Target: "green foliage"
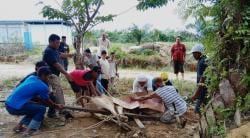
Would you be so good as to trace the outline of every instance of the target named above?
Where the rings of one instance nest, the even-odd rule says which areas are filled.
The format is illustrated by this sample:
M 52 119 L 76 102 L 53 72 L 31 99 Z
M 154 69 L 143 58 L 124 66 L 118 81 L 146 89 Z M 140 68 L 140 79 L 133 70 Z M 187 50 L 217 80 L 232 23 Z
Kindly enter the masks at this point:
M 133 38 L 137 41 L 137 45 L 140 45 L 142 39 L 145 34 L 145 31 L 144 30 L 139 28 L 138 26 L 134 24 L 132 28 L 131 26 L 130 30 L 129 28 L 130 32 L 131 38 Z
M 149 49 L 140 49 L 142 50 L 135 51 L 130 54 L 132 54 L 146 56 L 155 55 L 158 53 L 156 51 Z
M 211 94 L 209 95 L 213 95 L 214 91 L 215 93 L 216 91 L 218 88 L 218 87 L 220 80 L 219 75 L 215 68 L 211 66 L 207 67 L 207 68 L 205 72 L 206 79 L 207 89 L 208 87 L 208 92 Z
M 43 16 L 48 18 L 49 19 L 60 19 L 71 23 L 74 28 L 76 36 L 76 41 L 75 39 L 76 44 L 75 49 L 76 47 L 76 53 L 79 53 L 82 46 L 81 43 L 86 33 L 88 32 L 94 27 L 98 24 L 109 21 L 112 21 L 113 17 L 115 17 L 115 15 L 111 15 L 111 14 L 105 16 L 101 16 L 99 15 L 99 11 L 100 7 L 104 4 L 103 0 L 63 0 L 62 5 L 59 9 L 52 8 L 50 5 L 45 5 L 42 10 L 42 12 Z M 74 62 L 78 63 L 81 61 L 76 61 Z M 81 58 L 77 58 L 75 59 L 79 59 Z M 76 55 L 79 56 L 78 54 Z
M 12 78 L 3 80 L 1 85 L 0 86 L 1 87 L 7 88 L 11 89 L 14 88 L 20 79 L 21 78 L 14 77 Z
M 233 108 L 227 108 L 219 107 L 215 109 L 216 114 L 217 113 L 225 119 L 229 119 L 229 118 L 233 117 L 235 109 Z
M 118 60 L 122 60 L 122 59 L 126 58 L 127 54 L 127 53 L 124 52 L 121 48 L 122 47 L 116 46 L 111 46 L 110 50 L 109 48 L 109 53 L 114 52 L 116 56 L 116 57 Z
M 162 7 L 162 6 L 167 4 L 169 1 L 170 0 L 138 0 L 139 2 L 137 6 L 137 9 L 142 10 L 146 10 L 150 8 L 155 8 Z
M 223 136 L 224 137 L 226 133 L 226 129 L 223 124 L 223 122 L 222 122 L 217 125 L 209 126 L 208 129 L 208 133 L 213 136 Z
M 244 100 L 244 104 L 241 110 L 244 112 L 245 111 L 249 111 L 250 109 L 250 93 L 249 93 L 243 98 Z
M 193 41 L 197 41 L 197 36 L 194 34 L 189 32 L 183 31 L 179 31 L 167 30 L 163 31 L 155 29 L 151 30 L 147 26 L 140 28 L 137 27 L 137 28 L 131 27 L 125 30 L 117 31 L 108 31 L 106 32 L 110 41 L 113 43 L 113 42 L 118 43 L 134 43 L 137 42 L 138 44 L 139 38 L 141 42 L 139 43 L 151 42 L 175 42 L 175 39 L 177 35 L 180 35 L 182 39 L 182 41 L 186 41 L 190 42 Z M 92 33 L 95 38 L 99 38 L 103 30 L 94 30 L 96 31 L 92 31 Z M 134 38 L 137 38 L 138 35 L 138 41 Z M 131 28 L 135 29 L 133 30 L 131 30 Z
M 40 55 L 43 50 L 43 48 L 38 46 L 33 46 L 35 47 L 30 50 L 24 52 L 30 56 L 39 55 Z
M 195 91 L 196 87 L 196 83 L 191 81 L 179 80 L 174 80 L 173 83 L 174 86 L 178 89 L 179 93 L 183 96 L 191 96 Z

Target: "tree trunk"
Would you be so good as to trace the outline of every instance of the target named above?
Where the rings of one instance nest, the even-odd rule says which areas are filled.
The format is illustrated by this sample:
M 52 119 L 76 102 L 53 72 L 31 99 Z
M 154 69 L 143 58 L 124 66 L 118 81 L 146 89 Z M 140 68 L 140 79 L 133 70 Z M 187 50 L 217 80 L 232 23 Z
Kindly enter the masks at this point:
M 81 49 L 82 45 L 81 47 L 82 41 L 82 39 L 81 35 L 77 35 L 76 38 L 75 42 L 74 43 L 76 52 L 74 58 L 75 69 L 84 69 L 83 59 L 83 55 L 81 53 Z

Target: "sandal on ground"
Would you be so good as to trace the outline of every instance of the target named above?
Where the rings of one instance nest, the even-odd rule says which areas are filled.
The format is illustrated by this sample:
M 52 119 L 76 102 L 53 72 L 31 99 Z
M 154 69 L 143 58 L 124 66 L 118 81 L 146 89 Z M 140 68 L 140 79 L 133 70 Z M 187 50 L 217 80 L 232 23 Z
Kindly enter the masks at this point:
M 29 132 L 24 131 L 26 132 L 23 132 L 22 137 L 23 138 L 30 138 L 32 136 L 37 135 L 41 133 L 39 130 L 33 130 Z
M 21 133 L 25 131 L 27 129 L 24 127 L 17 127 L 13 128 L 13 131 L 16 133 Z

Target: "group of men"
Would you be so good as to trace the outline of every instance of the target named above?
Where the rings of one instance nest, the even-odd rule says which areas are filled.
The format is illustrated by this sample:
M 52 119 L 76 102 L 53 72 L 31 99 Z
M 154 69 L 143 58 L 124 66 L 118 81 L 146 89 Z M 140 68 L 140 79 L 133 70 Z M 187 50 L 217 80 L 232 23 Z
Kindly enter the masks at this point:
M 95 96 L 99 96 L 106 93 L 109 89 L 110 82 L 113 83 L 116 76 L 118 77 L 117 63 L 115 59 L 115 53 L 110 53 L 109 57 L 107 54 L 110 43 L 106 37 L 105 32 L 99 42 L 100 51 L 99 55 L 92 54 L 91 49 L 85 49 L 84 54 L 84 63 L 87 69 L 75 69 L 71 72 L 67 72 L 68 68 L 68 58 L 73 57 L 70 53 L 68 45 L 66 43 L 66 37 L 62 37 L 62 42 L 60 42 L 60 37 L 54 33 L 49 36 L 49 44 L 44 51 L 42 61 L 36 63 L 35 72 L 30 74 L 22 80 L 7 98 L 5 104 L 8 112 L 13 115 L 25 115 L 19 123 L 13 130 L 16 132 L 24 132 L 23 135 L 30 135 L 38 130 L 44 118 L 46 111 L 46 107 L 49 107 L 48 117 L 55 117 L 56 110 L 62 110 L 65 104 L 64 97 L 62 90 L 58 91 L 58 88 L 61 89 L 59 75 L 63 74 L 68 81 L 78 100 L 82 95 Z M 187 111 L 187 107 L 186 103 L 180 95 L 177 90 L 168 79 L 168 75 L 165 71 L 161 76 L 153 79 L 144 75 L 138 75 L 134 81 L 133 86 L 133 92 L 147 92 L 148 94 L 142 97 L 137 97 L 131 100 L 142 100 L 149 99 L 153 97 L 161 99 L 167 108 L 167 110 L 161 118 L 161 122 L 169 122 L 174 119 L 175 116 L 182 116 Z M 204 83 L 204 78 L 203 73 L 206 67 L 205 57 L 203 54 L 203 45 L 195 45 L 192 50 L 193 55 L 196 60 L 198 60 L 197 81 L 199 88 L 192 98 L 193 100 L 198 99 L 196 110 L 199 113 L 200 105 L 204 102 L 206 90 Z M 185 46 L 179 44 L 177 38 L 177 45 L 170 51 L 176 51 L 183 50 Z M 180 59 L 185 57 L 185 55 L 172 52 L 174 53 L 170 56 L 174 59 Z M 83 106 L 84 106 L 84 102 L 82 101 L 77 102 Z M 180 63 L 176 63 L 180 71 Z M 51 85 L 52 91 L 50 88 Z

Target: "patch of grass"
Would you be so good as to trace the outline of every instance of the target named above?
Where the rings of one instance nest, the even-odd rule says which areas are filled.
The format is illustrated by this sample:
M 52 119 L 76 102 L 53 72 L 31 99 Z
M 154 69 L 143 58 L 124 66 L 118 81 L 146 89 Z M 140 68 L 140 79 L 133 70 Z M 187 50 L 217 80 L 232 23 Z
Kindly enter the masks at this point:
M 11 89 L 15 87 L 16 85 L 20 80 L 20 78 L 14 77 L 12 78 L 10 78 L 2 81 L 2 85 L 1 83 L 0 87 L 7 88 Z
M 123 78 L 122 79 L 116 80 L 115 81 L 115 86 L 113 89 L 112 87 L 110 91 L 113 96 L 118 97 L 131 94 L 133 83 L 133 79 Z
M 181 80 L 174 80 L 173 83 L 174 86 L 178 89 L 179 93 L 183 96 L 191 96 L 194 92 L 196 88 L 196 83 L 191 81 Z
M 31 50 L 27 50 L 24 52 L 30 56 L 41 55 L 43 51 L 45 48 L 45 47 L 38 46 L 34 46 Z
M 63 76 L 60 77 L 61 81 L 60 81 L 64 94 L 70 96 L 70 97 L 75 95 L 74 94 L 74 93 L 70 86 L 69 81 L 68 83 L 67 79 Z

